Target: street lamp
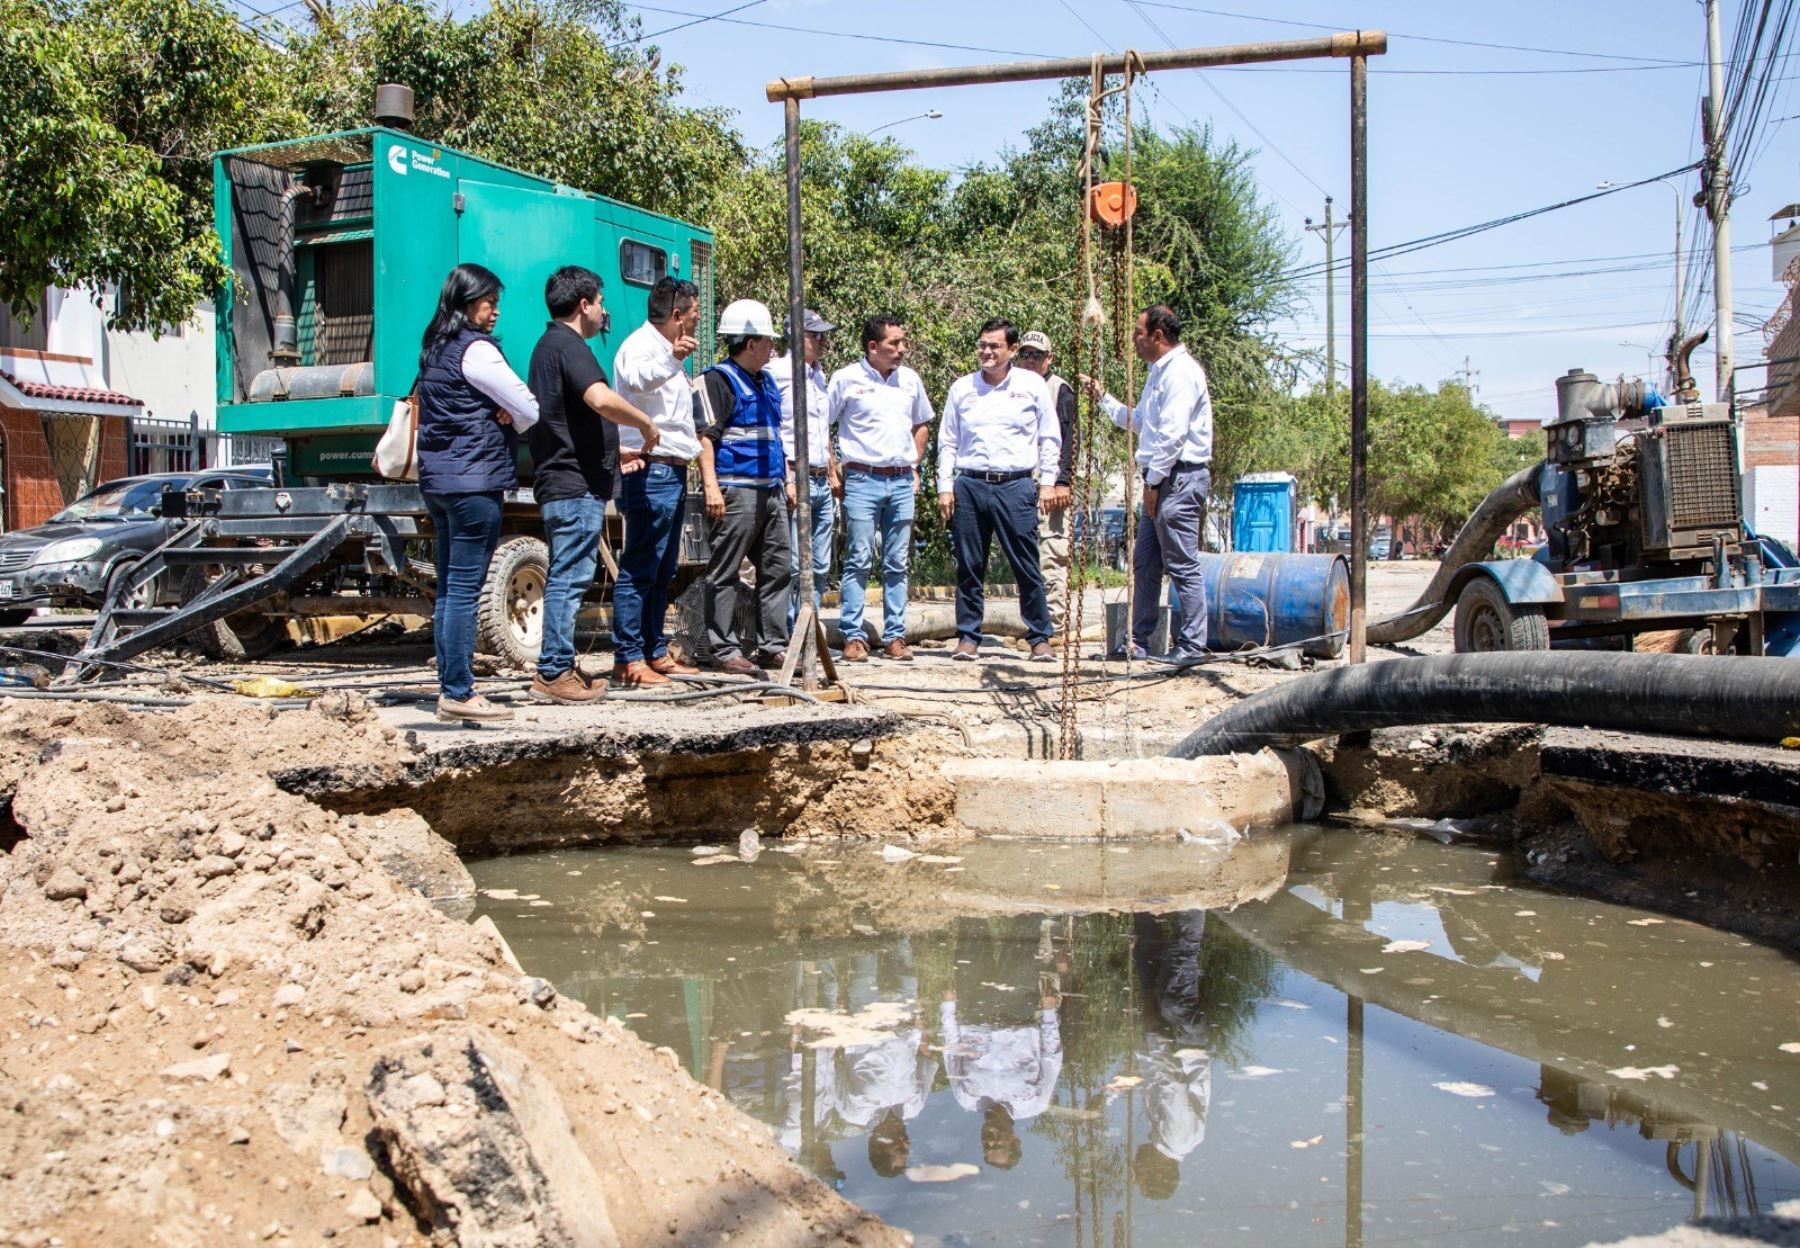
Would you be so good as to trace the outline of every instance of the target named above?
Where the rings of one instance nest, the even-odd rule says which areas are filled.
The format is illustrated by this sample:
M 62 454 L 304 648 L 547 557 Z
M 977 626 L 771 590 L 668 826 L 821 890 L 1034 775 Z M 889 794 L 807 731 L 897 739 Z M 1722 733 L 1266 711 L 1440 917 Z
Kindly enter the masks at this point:
M 882 130 L 920 119 L 934 120 L 943 118 L 943 113 L 936 109 L 930 109 L 923 113 L 885 123 L 865 132 L 864 137 L 869 137 Z
M 1667 179 L 1653 179 L 1673 191 L 1675 202 L 1675 234 L 1674 257 L 1675 290 L 1673 327 L 1668 352 L 1669 378 L 1672 388 L 1680 389 L 1683 379 L 1676 375 L 1675 360 L 1681 344 L 1684 289 L 1682 230 L 1684 200 L 1681 188 Z M 1597 189 L 1607 190 L 1617 185 L 1608 179 L 1597 183 Z

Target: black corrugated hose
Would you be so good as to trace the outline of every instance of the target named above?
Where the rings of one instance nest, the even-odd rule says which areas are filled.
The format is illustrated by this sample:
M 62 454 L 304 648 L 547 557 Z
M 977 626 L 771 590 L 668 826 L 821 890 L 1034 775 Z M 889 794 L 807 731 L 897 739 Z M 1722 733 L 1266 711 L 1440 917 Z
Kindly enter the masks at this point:
M 1216 716 L 1170 751 L 1172 757 L 1191 758 L 1293 744 L 1352 731 L 1398 726 L 1485 722 L 1538 724 L 1769 743 L 1800 734 L 1800 661 L 1790 658 L 1582 652 L 1530 651 L 1384 660 L 1318 673 L 1254 695 Z

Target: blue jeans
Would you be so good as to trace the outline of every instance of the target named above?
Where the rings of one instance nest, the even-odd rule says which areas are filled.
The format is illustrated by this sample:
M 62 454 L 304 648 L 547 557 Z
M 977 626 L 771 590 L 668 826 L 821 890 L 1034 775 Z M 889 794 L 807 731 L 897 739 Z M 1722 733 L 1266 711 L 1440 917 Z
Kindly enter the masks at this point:
M 679 562 L 680 544 L 686 505 L 686 472 L 671 465 L 651 462 L 641 471 L 622 476 L 621 501 L 625 519 L 625 543 L 613 599 L 613 636 L 616 665 L 662 657 L 668 652 L 664 629 L 670 590 Z
M 836 501 L 831 491 L 828 477 L 813 477 L 809 479 L 811 546 L 815 613 L 821 604 L 825 578 L 828 574 L 832 555 L 832 542 L 836 513 Z M 793 554 L 795 574 L 788 612 L 788 623 L 790 636 L 796 620 L 799 605 L 798 526 L 798 508 L 789 512 L 790 550 Z
M 887 477 L 848 469 L 844 474 L 844 512 L 847 540 L 841 595 L 840 626 L 844 642 L 864 639 L 865 590 L 872 564 L 876 536 L 879 531 L 882 554 L 883 618 L 882 643 L 904 639 L 908 572 L 915 499 L 911 473 Z
M 465 493 L 422 494 L 433 525 L 436 586 L 433 620 L 434 640 L 441 697 L 461 701 L 475 692 L 471 665 L 476 642 L 478 599 L 499 540 L 502 515 L 502 490 Z
M 576 498 L 549 501 L 541 505 L 542 521 L 549 547 L 549 567 L 544 590 L 542 636 L 537 672 L 546 683 L 571 670 L 575 663 L 574 628 L 581 600 L 592 583 L 598 560 L 598 541 L 605 515 L 605 502 L 588 493 Z

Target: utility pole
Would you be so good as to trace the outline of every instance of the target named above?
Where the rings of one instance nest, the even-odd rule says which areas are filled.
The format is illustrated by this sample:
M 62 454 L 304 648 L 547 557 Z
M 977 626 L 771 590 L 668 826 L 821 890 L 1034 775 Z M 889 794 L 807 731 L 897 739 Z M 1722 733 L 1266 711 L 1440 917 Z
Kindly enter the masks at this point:
M 1334 239 L 1337 232 L 1348 227 L 1350 221 L 1334 222 L 1332 213 L 1333 199 L 1327 195 L 1325 202 L 1323 224 L 1315 224 L 1310 217 L 1305 218 L 1305 230 L 1323 235 L 1326 253 L 1326 343 L 1327 365 L 1326 387 L 1328 396 L 1334 395 L 1336 382 L 1335 325 Z
M 1465 389 L 1469 392 L 1472 402 L 1477 389 L 1477 384 L 1474 379 L 1480 375 L 1480 370 L 1472 370 L 1470 357 L 1466 354 L 1462 368 L 1454 371 L 1462 378 Z
M 1730 174 L 1727 162 L 1719 7 L 1719 0 L 1706 0 L 1707 46 L 1709 89 L 1704 115 L 1707 146 L 1707 210 L 1713 229 L 1715 308 L 1714 342 L 1716 355 L 1715 401 L 1728 401 L 1733 385 L 1733 305 L 1729 224 Z

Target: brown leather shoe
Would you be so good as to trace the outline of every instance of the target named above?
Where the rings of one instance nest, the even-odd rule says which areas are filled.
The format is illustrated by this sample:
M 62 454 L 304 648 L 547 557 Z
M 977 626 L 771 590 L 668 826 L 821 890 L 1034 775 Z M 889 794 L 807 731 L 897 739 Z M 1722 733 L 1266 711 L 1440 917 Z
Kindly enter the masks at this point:
M 1053 661 L 1054 657 L 1053 647 L 1047 639 L 1034 644 L 1031 648 L 1028 660 L 1034 662 L 1048 662 Z
M 978 654 L 978 644 L 965 638 L 958 640 L 950 655 L 953 660 L 964 661 L 972 661 L 976 659 Z
M 534 674 L 528 693 L 529 697 L 535 702 L 569 705 L 579 705 L 599 700 L 605 696 L 605 686 L 590 686 L 572 669 L 561 673 L 549 682 L 544 681 L 541 674 Z
M 724 673 L 738 675 L 759 676 L 763 673 L 755 663 L 740 654 L 715 663 L 715 669 Z
M 759 668 L 779 671 L 786 662 L 787 656 L 786 651 L 776 650 L 769 650 L 765 651 L 759 651 L 755 657 L 755 661 Z
M 630 661 L 621 670 L 616 663 L 612 675 L 613 683 L 622 688 L 638 688 L 667 685 L 670 681 L 668 677 L 658 672 L 644 661 Z
M 866 642 L 860 639 L 854 639 L 845 643 L 843 650 L 843 661 L 853 663 L 864 663 L 869 661 L 869 648 Z
M 897 638 L 884 645 L 882 652 L 887 659 L 895 661 L 914 662 L 914 654 L 903 639 Z
M 676 659 L 670 655 L 666 654 L 648 660 L 648 666 L 657 673 L 666 676 L 690 676 L 699 674 L 699 668 Z

